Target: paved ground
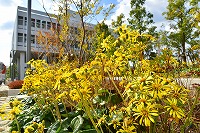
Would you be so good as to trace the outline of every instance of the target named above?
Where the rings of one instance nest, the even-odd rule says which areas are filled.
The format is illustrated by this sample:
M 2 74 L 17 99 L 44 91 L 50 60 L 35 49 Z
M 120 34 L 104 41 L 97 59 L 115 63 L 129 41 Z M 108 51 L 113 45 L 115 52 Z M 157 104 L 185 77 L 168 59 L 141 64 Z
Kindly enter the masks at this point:
M 178 78 L 180 79 L 176 79 L 178 83 L 179 83 L 187 88 L 191 89 L 192 88 L 192 84 L 197 83 L 199 83 L 200 85 L 200 78 Z
M 0 117 L 0 133 L 9 133 L 9 128 L 10 130 L 9 125 L 11 121 L 9 120 L 2 120 Z M 10 99 L 10 97 L 0 97 L 0 107 L 4 104 L 8 103 Z M 6 105 L 6 110 L 9 111 L 10 109 L 9 104 L 7 107 Z
M 11 97 L 14 97 L 18 94 L 19 90 L 9 90 L 9 87 L 3 84 L 1 85 L 0 86 L 0 107 L 1 107 L 5 104 L 7 104 L 10 100 Z M 9 128 L 10 130 L 9 125 L 11 122 L 10 120 L 2 120 L 0 116 L 0 133 L 10 133 L 9 130 Z M 10 109 L 9 105 L 6 106 L 6 111 L 9 111 Z

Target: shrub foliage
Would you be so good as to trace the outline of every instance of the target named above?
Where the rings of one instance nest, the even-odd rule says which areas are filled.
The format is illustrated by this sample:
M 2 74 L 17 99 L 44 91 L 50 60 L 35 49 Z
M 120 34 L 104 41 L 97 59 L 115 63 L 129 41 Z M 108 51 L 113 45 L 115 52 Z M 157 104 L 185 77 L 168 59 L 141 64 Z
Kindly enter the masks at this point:
M 31 69 L 27 70 L 23 86 L 21 91 L 31 96 L 31 99 L 24 101 L 24 105 L 21 109 L 23 113 L 17 114 L 16 120 L 12 124 L 12 131 L 17 131 L 17 126 L 21 131 L 44 132 L 50 133 L 55 132 L 59 133 L 66 132 L 115 132 L 119 133 L 142 132 L 148 132 L 155 133 L 175 131 L 180 132 L 186 131 L 192 124 L 196 126 L 196 131 L 199 129 L 192 117 L 192 113 L 196 104 L 199 93 L 193 98 L 190 97 L 189 90 L 184 87 L 179 85 L 175 80 L 177 71 L 182 66 L 173 57 L 171 51 L 164 49 L 160 55 L 151 60 L 142 58 L 146 45 L 139 41 L 138 38 L 154 39 L 148 35 L 141 35 L 136 31 L 129 29 L 124 25 L 116 29 L 118 37 L 109 36 L 101 42 L 94 58 L 80 66 L 76 60 L 70 61 L 67 58 L 53 65 L 48 65 L 44 60 L 30 60 Z

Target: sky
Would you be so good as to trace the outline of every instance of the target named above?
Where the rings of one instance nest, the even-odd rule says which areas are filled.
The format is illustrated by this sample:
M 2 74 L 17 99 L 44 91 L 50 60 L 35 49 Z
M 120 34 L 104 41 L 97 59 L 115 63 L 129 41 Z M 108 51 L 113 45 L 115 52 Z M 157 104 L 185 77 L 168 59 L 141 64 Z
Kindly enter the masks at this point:
M 27 1 L 29 0 L 0 0 L 0 62 L 2 62 L 7 66 L 11 65 L 10 64 L 10 54 L 12 39 L 12 35 L 15 21 L 16 17 L 17 6 L 20 6 L 27 7 Z M 155 25 L 159 28 L 162 24 L 163 23 L 167 24 L 168 23 L 161 14 L 166 10 L 167 2 L 167 0 L 146 0 L 146 4 L 145 5 L 146 9 L 154 15 L 154 19 Z M 101 2 L 104 6 L 108 6 L 109 3 L 112 3 L 116 5 L 112 12 L 113 12 L 106 21 L 107 24 L 111 24 L 111 20 L 116 20 L 116 17 L 122 13 L 124 13 L 127 19 L 129 16 L 129 12 L 131 9 L 130 4 L 130 0 L 101 0 Z M 32 9 L 38 10 L 40 11 L 44 11 L 42 2 L 44 3 L 45 7 L 48 12 L 52 13 L 54 12 L 56 8 L 55 3 L 52 2 L 52 0 L 32 0 Z M 102 19 L 98 20 L 98 18 L 96 19 L 99 21 Z M 167 27 L 165 28 L 170 28 L 168 27 Z

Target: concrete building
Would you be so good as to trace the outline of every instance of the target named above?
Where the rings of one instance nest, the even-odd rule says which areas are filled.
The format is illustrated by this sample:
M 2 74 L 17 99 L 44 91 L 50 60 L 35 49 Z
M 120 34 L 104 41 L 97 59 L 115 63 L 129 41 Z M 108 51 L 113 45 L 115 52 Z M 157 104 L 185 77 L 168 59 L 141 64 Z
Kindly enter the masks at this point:
M 27 64 L 26 63 L 26 54 L 27 36 L 26 38 L 27 32 L 27 8 L 18 6 L 17 11 L 17 13 L 14 27 L 12 41 L 12 48 L 10 53 L 11 63 L 11 64 L 15 64 L 17 75 L 15 71 L 14 72 L 14 67 L 12 67 L 11 76 L 12 79 L 22 79 L 24 78 Z M 58 28 L 60 26 L 57 22 L 56 18 L 49 16 L 54 16 L 52 15 L 48 15 L 47 13 L 35 10 L 32 10 L 31 13 L 31 57 L 34 58 L 34 52 L 43 52 L 42 46 L 37 44 L 37 35 L 39 31 L 44 32 L 49 32 L 52 27 L 54 28 Z M 80 17 L 77 15 L 71 15 L 70 18 L 70 22 L 69 22 L 74 29 L 75 30 L 77 30 L 77 25 L 80 21 Z M 74 13 L 73 11 L 69 10 L 69 13 Z

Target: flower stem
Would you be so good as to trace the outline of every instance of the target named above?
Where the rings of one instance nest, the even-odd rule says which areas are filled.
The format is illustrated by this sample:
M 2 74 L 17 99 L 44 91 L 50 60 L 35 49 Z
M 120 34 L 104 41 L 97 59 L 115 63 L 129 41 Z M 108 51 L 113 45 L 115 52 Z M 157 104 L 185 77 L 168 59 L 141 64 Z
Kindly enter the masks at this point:
M 18 122 L 16 115 L 14 116 L 17 126 L 18 132 L 22 133 L 21 132 L 21 129 L 19 124 L 19 120 Z
M 120 91 L 116 85 L 114 81 L 109 72 L 107 72 L 114 86 L 121 98 L 122 98 L 123 102 L 125 102 L 125 100 L 122 95 Z
M 181 133 L 184 133 L 186 128 L 189 124 L 189 121 L 193 112 L 194 109 L 197 103 L 200 92 L 200 88 L 195 89 L 197 90 L 197 94 L 195 98 L 194 103 L 191 108 L 189 112 L 185 122 L 181 130 Z

